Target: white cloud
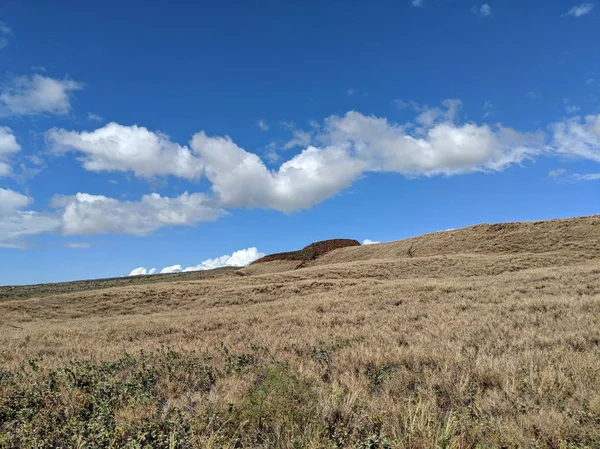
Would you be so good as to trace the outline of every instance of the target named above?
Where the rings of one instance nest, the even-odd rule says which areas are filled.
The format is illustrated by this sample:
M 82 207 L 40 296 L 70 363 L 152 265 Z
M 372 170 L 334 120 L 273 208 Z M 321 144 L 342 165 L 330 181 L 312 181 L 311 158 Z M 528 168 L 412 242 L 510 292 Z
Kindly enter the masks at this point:
M 5 109 L 4 115 L 33 115 L 46 112 L 60 115 L 67 114 L 71 108 L 70 97 L 73 92 L 83 88 L 83 84 L 66 78 L 62 80 L 55 79 L 36 74 L 30 77 L 24 76 L 13 78 L 11 81 L 0 88 L 0 108 Z
M 482 17 L 491 17 L 492 15 L 492 10 L 490 5 L 488 4 L 484 4 L 479 7 L 475 6 L 472 7 L 472 12 Z
M 134 269 L 130 272 L 128 276 L 129 276 L 150 275 L 155 274 L 156 270 L 155 268 L 152 268 L 148 270 L 143 267 L 139 267 Z
M 356 89 L 352 88 L 348 88 L 346 91 L 346 95 L 349 96 L 354 96 L 356 93 Z
M 174 143 L 164 134 L 150 131 L 144 127 L 132 126 L 124 126 L 113 122 L 91 132 L 77 132 L 54 128 L 46 133 L 46 139 L 54 153 L 61 153 L 72 151 L 82 153 L 81 160 L 85 169 L 91 171 L 133 171 L 136 176 L 149 178 L 155 176 L 172 175 L 192 180 L 197 179 L 201 176 L 203 165 L 200 159 L 192 154 L 188 148 Z
M 541 99 L 542 95 L 540 93 L 533 91 L 528 91 L 526 94 L 527 97 L 532 100 L 536 100 Z
M 225 255 L 212 259 L 208 259 L 202 262 L 198 265 L 185 267 L 182 271 L 185 272 L 206 270 L 229 266 L 238 267 L 246 266 L 252 262 L 260 258 L 265 256 L 265 254 L 258 251 L 256 247 L 251 247 L 249 248 L 236 251 L 230 255 Z
M 269 127 L 265 120 L 262 119 L 257 122 L 257 126 L 263 131 L 268 131 L 269 129 Z
M 84 154 L 83 163 L 88 170 L 132 170 L 139 176 L 167 174 L 194 179 L 203 173 L 212 184 L 211 188 L 220 206 L 276 209 L 287 213 L 311 207 L 348 187 L 367 171 L 389 171 L 411 176 L 447 175 L 477 171 L 501 170 L 540 153 L 542 136 L 520 133 L 509 128 L 468 123 L 460 125 L 455 123 L 461 104 L 459 100 L 445 100 L 442 107 L 416 107 L 419 113 L 414 124 L 396 125 L 384 119 L 351 111 L 342 116 L 332 116 L 327 118 L 316 139 L 320 146 L 309 145 L 313 138 L 310 133 L 294 129 L 298 145 L 307 144 L 303 151 L 273 170 L 269 170 L 259 156 L 248 152 L 234 143 L 228 136 L 209 136 L 203 131 L 194 135 L 188 148 L 172 142 L 165 136 L 137 126 L 127 127 L 113 123 L 91 132 L 71 132 L 54 129 L 46 134 L 53 151 L 77 150 Z M 164 225 L 127 226 L 113 219 L 116 223 L 110 232 L 145 233 Z M 111 199 L 111 208 L 133 207 Z M 91 207 L 89 202 L 76 201 L 78 209 Z M 94 202 L 94 208 L 107 204 Z
M 0 188 L 0 247 L 9 247 L 20 248 L 25 246 L 25 242 L 27 238 L 35 235 L 57 231 L 60 227 L 60 220 L 56 217 L 50 214 L 45 214 L 27 210 L 23 210 L 33 201 L 31 198 L 14 191 Z
M 20 151 L 21 147 L 18 143 L 11 129 L 5 126 L 0 126 L 0 177 L 9 175 L 12 171 L 12 169 L 8 162 L 12 154 Z
M 6 176 L 10 175 L 12 171 L 12 167 L 8 164 L 4 162 L 0 162 L 0 177 Z
M 6 217 L 0 217 L 0 247 L 10 247 L 21 248 L 25 246 L 26 239 L 39 234 L 55 232 L 60 228 L 60 221 L 51 215 L 38 213 L 33 211 L 17 211 L 14 215 Z
M 583 4 L 577 6 L 573 6 L 567 13 L 566 15 L 569 16 L 580 17 L 588 14 L 592 11 L 594 7 L 594 3 L 581 3 Z
M 437 112 L 426 119 L 420 116 L 423 127 L 417 127 L 412 134 L 409 127 L 391 124 L 385 119 L 350 111 L 344 117 L 332 116 L 326 120 L 327 128 L 326 140 L 332 145 L 349 147 L 351 153 L 365 164 L 367 170 L 397 172 L 409 176 L 445 174 L 447 175 L 477 171 L 501 170 L 536 154 L 541 136 L 537 135 L 519 133 L 511 129 L 500 126 L 477 125 L 472 123 L 457 125 L 447 119 L 454 115 L 454 105 L 448 103 L 448 111 L 441 113 Z
M 160 272 L 161 274 L 176 273 L 182 271 L 182 269 L 181 265 L 177 264 L 175 265 L 170 266 L 163 268 Z
M 246 249 L 242 249 L 234 252 L 230 255 L 225 255 L 212 259 L 208 259 L 197 265 L 194 265 L 184 268 L 179 264 L 164 267 L 159 273 L 164 274 L 186 272 L 201 271 L 230 266 L 233 267 L 243 267 L 260 258 L 265 256 L 263 252 L 258 251 L 256 247 L 251 247 Z M 138 275 L 153 274 L 153 269 L 149 271 L 142 267 L 138 267 L 130 272 L 129 276 Z
M 68 248 L 75 249 L 86 249 L 91 247 L 91 245 L 89 243 L 85 242 L 69 242 L 64 245 Z
M 457 125 L 453 123 L 461 104 L 455 100 L 447 100 L 442 108 L 421 108 L 417 121 L 419 126 L 390 124 L 387 120 L 351 111 L 343 116 L 331 116 L 325 120 L 325 126 L 317 139 L 322 145 L 308 147 L 275 170 L 269 170 L 258 156 L 239 147 L 228 137 L 209 137 L 204 132 L 196 133 L 189 146 L 203 161 L 206 175 L 218 200 L 224 207 L 251 207 L 268 208 L 289 212 L 307 208 L 336 194 L 350 185 L 364 173 L 370 171 L 389 171 L 411 176 L 443 174 L 447 175 L 477 171 L 502 170 L 512 164 L 518 163 L 539 153 L 543 136 L 536 134 L 523 134 L 501 126 L 478 125 L 471 123 Z
M 582 118 L 578 116 L 571 118 L 564 122 L 555 123 L 551 125 L 552 137 L 550 144 L 552 151 L 561 155 L 585 159 L 600 162 L 600 114 L 595 115 L 588 115 Z
M 423 5 L 425 0 L 412 0 L 412 6 L 417 7 L 419 7 Z
M 369 239 L 365 239 L 364 241 L 363 239 L 362 245 L 369 245 L 382 243 L 378 241 L 373 241 Z
M 103 121 L 103 117 L 100 116 L 100 115 L 90 112 L 88 112 L 88 117 L 87 115 L 88 120 L 99 122 L 101 122 Z
M 0 188 L 0 217 L 4 217 L 12 215 L 18 210 L 22 209 L 28 206 L 32 201 L 32 199 L 24 195 L 9 189 Z
M 228 137 L 209 137 L 203 132 L 198 132 L 189 145 L 204 160 L 206 177 L 211 181 L 213 191 L 222 205 L 230 207 L 269 208 L 286 212 L 290 212 L 306 208 L 334 195 L 351 184 L 364 170 L 364 165 L 361 161 L 351 157 L 343 147 L 333 145 L 322 149 L 310 146 L 294 157 L 281 165 L 277 171 L 268 170 L 261 159 L 257 155 L 247 152 L 238 146 Z
M 62 231 L 64 235 L 85 235 L 105 233 L 126 234 L 138 236 L 148 235 L 162 227 L 171 226 L 191 226 L 201 221 L 213 221 L 223 214 L 203 193 L 196 193 L 190 194 L 186 192 L 175 198 L 162 197 L 155 193 L 144 195 L 140 201 L 121 201 L 101 195 L 92 195 L 84 193 L 79 193 L 74 196 L 56 196 L 52 202 L 53 207 L 62 207 Z

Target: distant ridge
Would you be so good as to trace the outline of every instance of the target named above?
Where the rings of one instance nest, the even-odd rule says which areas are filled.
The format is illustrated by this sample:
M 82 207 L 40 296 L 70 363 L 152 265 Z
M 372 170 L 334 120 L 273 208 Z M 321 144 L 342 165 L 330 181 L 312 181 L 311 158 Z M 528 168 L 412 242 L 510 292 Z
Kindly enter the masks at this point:
M 434 232 L 401 240 L 373 245 L 361 245 L 356 241 L 349 240 L 354 244 L 327 247 L 327 251 L 311 252 L 308 248 L 328 242 L 318 242 L 299 251 L 269 255 L 240 270 L 240 274 L 250 274 L 254 275 L 276 273 L 304 268 L 329 266 L 333 264 L 343 264 L 360 262 L 393 261 L 412 261 L 411 263 L 431 263 L 430 257 L 460 257 L 480 255 L 523 255 L 559 253 L 566 257 L 575 257 L 579 259 L 596 258 L 600 257 L 600 214 L 591 216 L 538 221 L 479 224 L 465 228 Z

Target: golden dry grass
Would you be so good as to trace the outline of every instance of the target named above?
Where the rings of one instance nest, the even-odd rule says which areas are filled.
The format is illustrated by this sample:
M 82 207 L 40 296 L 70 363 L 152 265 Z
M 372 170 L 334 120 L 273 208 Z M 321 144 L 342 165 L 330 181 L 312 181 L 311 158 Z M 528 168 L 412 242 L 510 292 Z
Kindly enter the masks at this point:
M 0 303 L 0 363 L 9 371 L 28 359 L 41 358 L 43 367 L 60 367 L 72 359 L 115 360 L 124 352 L 150 351 L 165 345 L 185 354 L 213 355 L 218 375 L 208 392 L 180 392 L 175 385 L 161 385 L 168 401 L 162 407 L 180 407 L 190 416 L 204 416 L 207 410 L 225 410 L 233 404 L 243 404 L 256 380 L 251 372 L 225 375 L 222 344 L 234 354 L 248 353 L 250 344 L 266 347 L 275 359 L 286 362 L 301 379 L 310 379 L 316 403 L 314 422 L 292 432 L 289 421 L 256 447 L 291 447 L 300 440 L 301 447 L 340 447 L 366 437 L 364 428 L 388 439 L 392 447 L 515 447 L 600 448 L 600 216 L 545 222 L 480 226 L 428 235 L 392 243 L 336 250 L 299 269 L 277 262 L 261 264 L 214 279 L 146 284 L 55 294 Z M 234 447 L 233 442 L 217 442 L 215 428 L 205 427 L 196 444 L 208 447 Z M 132 420 L 152 409 L 132 405 L 118 412 L 118 420 Z M 316 430 L 319 423 L 333 423 L 351 434 L 343 441 L 330 426 L 326 436 Z M 407 256 L 412 245 L 414 257 Z

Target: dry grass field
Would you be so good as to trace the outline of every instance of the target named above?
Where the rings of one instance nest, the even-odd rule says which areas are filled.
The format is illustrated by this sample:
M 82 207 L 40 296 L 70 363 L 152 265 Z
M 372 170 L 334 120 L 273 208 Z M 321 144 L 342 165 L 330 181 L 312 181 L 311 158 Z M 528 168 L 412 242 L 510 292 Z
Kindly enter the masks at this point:
M 138 281 L 130 285 L 99 284 L 93 287 L 16 288 L 0 302 L 0 447 L 331 448 L 600 448 L 600 215 L 566 220 L 477 226 L 383 244 L 338 249 L 296 269 L 298 262 L 267 262 L 215 277 Z

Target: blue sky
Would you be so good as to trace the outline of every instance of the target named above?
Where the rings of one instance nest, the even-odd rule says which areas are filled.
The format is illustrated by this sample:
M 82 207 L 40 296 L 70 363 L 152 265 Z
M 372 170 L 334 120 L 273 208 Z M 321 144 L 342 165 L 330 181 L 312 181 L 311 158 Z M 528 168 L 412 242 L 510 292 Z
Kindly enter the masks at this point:
M 194 269 L 245 263 L 265 253 L 297 249 L 317 240 L 332 238 L 385 241 L 484 222 L 548 219 L 600 213 L 600 6 L 594 2 L 533 0 L 527 2 L 444 0 L 258 2 L 74 1 L 0 1 L 0 284 L 20 284 L 115 276 L 163 270 Z

